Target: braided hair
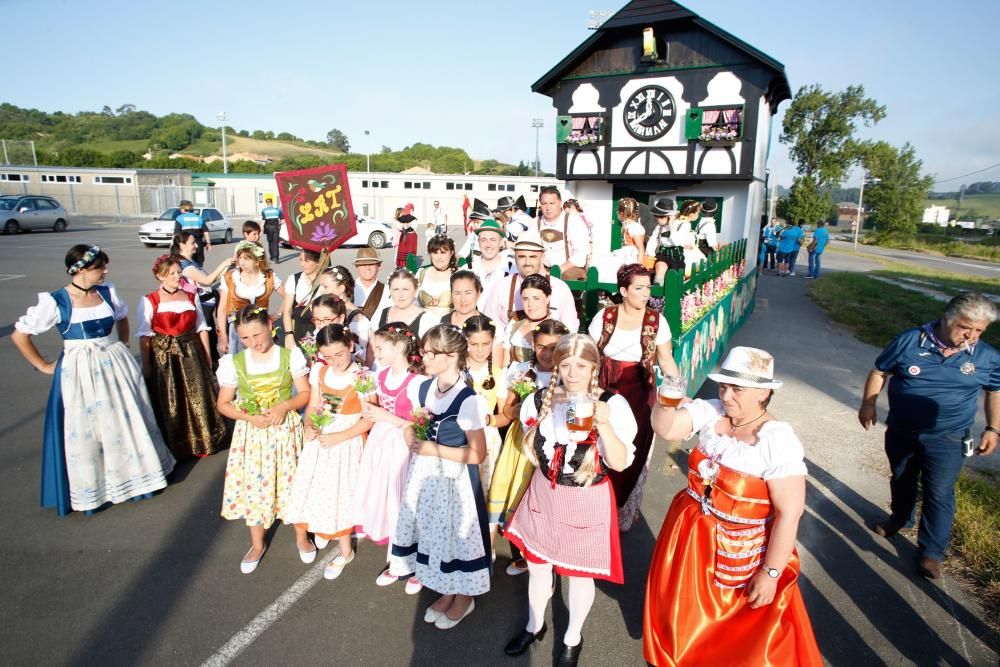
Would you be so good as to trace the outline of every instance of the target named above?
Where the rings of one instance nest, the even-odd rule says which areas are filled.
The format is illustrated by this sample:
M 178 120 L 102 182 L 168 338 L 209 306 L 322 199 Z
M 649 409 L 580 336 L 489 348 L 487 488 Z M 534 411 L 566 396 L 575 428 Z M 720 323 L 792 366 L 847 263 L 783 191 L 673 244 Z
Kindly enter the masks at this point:
M 466 320 L 463 325 L 463 330 L 466 337 L 476 333 L 487 333 L 493 338 L 495 338 L 496 330 L 496 324 L 485 315 L 479 314 Z M 483 389 L 488 391 L 496 388 L 496 383 L 493 372 L 493 354 L 491 345 L 490 353 L 487 359 L 487 377 L 482 386 Z M 471 384 L 471 372 L 469 378 Z
M 537 324 L 533 329 L 533 338 L 540 335 L 557 336 L 561 337 L 569 334 L 571 332 L 566 325 L 558 320 L 550 319 L 546 319 Z M 533 347 L 532 352 L 531 364 L 533 367 L 538 365 L 538 359 Z
M 420 373 L 422 369 L 422 359 L 418 338 L 407 324 L 398 321 L 388 323 L 375 331 L 374 335 L 382 338 L 392 344 L 404 343 L 406 347 L 406 355 L 409 373 Z

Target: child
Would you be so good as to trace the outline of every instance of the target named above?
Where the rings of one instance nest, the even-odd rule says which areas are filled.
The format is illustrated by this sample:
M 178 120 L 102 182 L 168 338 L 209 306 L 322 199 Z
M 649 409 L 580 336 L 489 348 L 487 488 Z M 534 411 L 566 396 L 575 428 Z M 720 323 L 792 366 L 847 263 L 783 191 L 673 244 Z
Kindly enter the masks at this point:
M 329 325 L 338 323 L 338 316 L 342 316 L 344 312 L 343 304 L 333 295 L 324 294 L 315 299 L 310 310 L 312 323 L 314 327 L 313 331 L 303 336 L 298 342 L 299 347 L 305 355 L 311 367 L 316 361 L 318 355 L 317 338 L 319 331 Z
M 291 484 L 303 438 L 302 420 L 298 413 L 309 401 L 308 371 L 305 358 L 297 348 L 289 349 L 275 346 L 272 338 L 270 317 L 264 307 L 247 305 L 235 314 L 235 328 L 244 349 L 235 355 L 227 354 L 220 359 L 217 375 L 220 386 L 217 408 L 222 415 L 236 421 L 226 470 L 222 516 L 227 519 L 243 519 L 249 528 L 252 546 L 241 562 L 241 573 L 250 574 L 257 568 L 266 548 L 264 540 L 265 532 L 276 519 L 286 518 Z M 299 541 L 299 551 L 308 551 L 311 546 L 307 541 Z
M 243 240 L 258 243 L 262 232 L 260 225 L 256 221 L 248 220 L 243 223 L 242 232 Z
M 478 466 L 486 457 L 485 433 L 485 403 L 463 379 L 468 349 L 467 341 L 459 329 L 448 325 L 436 325 L 422 339 L 422 349 L 425 371 L 434 378 L 418 384 L 411 383 L 407 391 L 410 400 L 422 406 L 429 414 L 420 433 L 414 425 L 404 427 L 404 438 L 413 455 L 390 555 L 390 572 L 398 576 L 415 571 L 421 583 L 443 595 L 425 612 L 424 620 L 440 629 L 451 629 L 475 609 L 473 596 L 487 592 L 490 587 L 491 562 L 487 523 Z
M 316 559 L 317 548 L 324 548 L 330 539 L 338 539 L 340 554 L 326 565 L 324 575 L 325 579 L 336 579 L 354 558 L 351 540 L 354 524 L 350 516 L 351 498 L 359 470 L 366 435 L 373 423 L 362 416 L 362 402 L 355 388 L 359 367 L 353 360 L 353 336 L 341 325 L 328 325 L 318 331 L 316 343 L 322 363 L 315 364 L 310 374 L 311 400 L 306 412 L 306 438 L 292 485 L 286 521 L 294 524 L 302 562 L 309 564 Z M 309 545 L 307 530 L 316 536 L 316 548 L 301 548 L 303 543 Z M 317 424 L 313 417 L 327 415 L 328 424 Z
M 487 498 L 487 504 L 490 523 L 505 527 L 529 484 L 534 467 L 521 451 L 523 429 L 517 416 L 523 399 L 515 390 L 519 383 L 533 383 L 536 389 L 548 385 L 553 370 L 552 353 L 559 339 L 570 332 L 566 326 L 559 321 L 547 319 L 537 325 L 533 334 L 533 360 L 511 363 L 506 372 L 508 393 L 500 413 L 510 424 L 493 475 Z M 523 558 L 515 557 L 505 571 L 512 577 L 527 572 L 527 565 Z
M 403 439 L 402 428 L 412 420 L 413 405 L 407 395 L 410 384 L 419 384 L 428 378 L 419 374 L 421 363 L 417 338 L 404 323 L 394 322 L 376 331 L 371 342 L 375 355 L 383 369 L 377 374 L 376 387 L 379 406 L 364 404 L 361 409 L 365 417 L 374 423 L 363 454 L 352 509 L 352 515 L 358 536 L 365 536 L 379 544 L 388 544 L 394 534 L 411 455 Z M 375 582 L 380 586 L 387 586 L 397 581 L 398 577 L 389 573 L 388 565 Z M 418 593 L 422 586 L 415 577 L 409 577 L 406 586 L 407 594 Z

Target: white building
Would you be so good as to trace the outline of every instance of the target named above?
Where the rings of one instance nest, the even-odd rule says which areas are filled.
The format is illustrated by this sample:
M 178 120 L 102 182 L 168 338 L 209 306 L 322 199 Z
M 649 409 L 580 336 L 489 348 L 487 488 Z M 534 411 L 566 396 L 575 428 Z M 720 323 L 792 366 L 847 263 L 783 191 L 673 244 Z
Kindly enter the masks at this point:
M 922 222 L 929 224 L 937 224 L 941 226 L 947 226 L 950 214 L 950 209 L 947 207 L 935 205 L 924 209 Z

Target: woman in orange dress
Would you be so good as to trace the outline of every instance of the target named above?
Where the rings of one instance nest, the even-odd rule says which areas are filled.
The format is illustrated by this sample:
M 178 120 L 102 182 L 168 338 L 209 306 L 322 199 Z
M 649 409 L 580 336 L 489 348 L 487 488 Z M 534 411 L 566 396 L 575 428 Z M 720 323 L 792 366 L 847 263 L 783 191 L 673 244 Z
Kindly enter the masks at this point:
M 773 357 L 763 350 L 738 346 L 729 353 L 719 372 L 708 376 L 719 384 L 719 400 L 695 400 L 671 409 L 658 404 L 651 417 L 656 434 L 668 440 L 685 439 L 697 432 L 700 441 L 689 457 L 688 487 L 675 496 L 657 540 L 647 583 L 643 637 L 645 660 L 657 666 L 692 665 L 801 665 L 818 667 L 823 664 L 797 583 L 800 565 L 794 544 L 805 501 L 805 469 L 803 447 L 788 424 L 776 420 L 766 409 L 773 391 L 782 384 L 773 380 Z

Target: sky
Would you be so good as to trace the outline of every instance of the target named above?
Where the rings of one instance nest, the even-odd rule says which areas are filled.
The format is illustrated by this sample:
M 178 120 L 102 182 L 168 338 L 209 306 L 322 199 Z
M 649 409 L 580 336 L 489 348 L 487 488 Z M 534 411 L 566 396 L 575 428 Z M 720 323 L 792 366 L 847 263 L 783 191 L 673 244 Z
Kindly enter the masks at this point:
M 467 2 L 341 2 L 186 0 L 158 3 L 112 0 L 0 0 L 8 65 L 4 70 L 2 101 L 40 110 L 74 112 L 130 103 L 155 114 L 190 113 L 207 125 L 216 125 L 215 114 L 225 109 L 235 129 L 283 131 L 319 141 L 334 127 L 346 133 L 355 152 L 397 149 L 418 142 L 465 148 L 473 158 L 530 163 L 534 158 L 536 137 L 532 118 L 545 121 L 538 137 L 542 169 L 555 170 L 554 110 L 550 98 L 530 92 L 531 85 L 590 35 L 587 25 L 591 10 L 620 10 L 623 0 Z M 784 63 L 792 90 L 814 83 L 836 92 L 856 83 L 887 109 L 887 118 L 873 128 L 861 128 L 860 137 L 913 145 L 927 172 L 942 180 L 934 188 L 943 191 L 980 180 L 1000 180 L 1000 41 L 994 32 L 1000 23 L 999 0 L 958 0 L 954 2 L 846 0 L 836 3 L 796 0 L 686 0 L 684 6 Z M 775 118 L 770 166 L 776 183 L 790 186 L 795 171 L 777 139 L 786 101 Z M 853 172 L 845 185 L 856 185 L 861 175 Z

